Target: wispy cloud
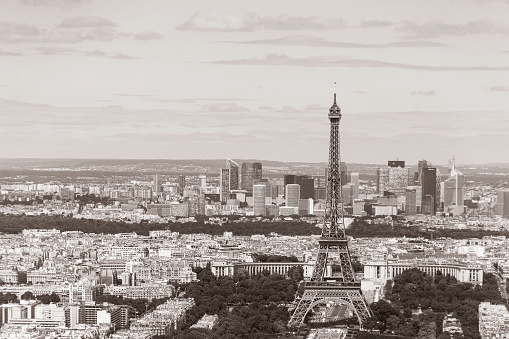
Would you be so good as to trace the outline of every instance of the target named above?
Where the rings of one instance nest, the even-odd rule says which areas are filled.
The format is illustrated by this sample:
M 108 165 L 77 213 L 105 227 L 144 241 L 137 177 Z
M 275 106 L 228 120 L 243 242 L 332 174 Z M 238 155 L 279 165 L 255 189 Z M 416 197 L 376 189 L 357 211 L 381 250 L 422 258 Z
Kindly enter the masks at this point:
M 141 59 L 138 57 L 132 56 L 121 53 L 109 53 L 104 51 L 98 50 L 93 50 L 95 51 L 87 52 L 84 56 L 95 57 L 107 58 L 118 59 Z
M 133 38 L 137 40 L 153 40 L 160 39 L 164 38 L 164 35 L 151 31 L 146 31 L 148 32 L 144 32 L 133 34 Z
M 436 94 L 435 91 L 415 91 L 411 92 L 411 95 L 417 95 L 430 96 L 434 96 Z
M 236 103 L 228 102 L 221 102 L 223 103 L 205 104 L 198 105 L 200 106 L 202 110 L 212 112 L 244 112 L 249 111 L 249 109 L 245 107 L 237 105 Z
M 117 25 L 109 19 L 103 17 L 95 16 L 75 16 L 77 17 L 68 18 L 61 22 L 58 26 L 62 28 L 81 28 L 102 27 L 116 27 Z
M 84 3 L 90 2 L 90 0 L 18 0 L 18 2 L 24 5 L 39 6 L 53 6 L 66 7 L 70 7 Z
M 509 91 L 509 87 L 507 86 L 493 86 L 487 89 L 490 91 L 499 92 L 507 92 Z
M 44 55 L 68 55 L 86 57 L 98 57 L 102 58 L 123 59 L 140 59 L 139 57 L 127 55 L 122 53 L 116 52 L 108 52 L 100 50 L 84 51 L 70 48 L 52 47 L 38 47 L 34 49 Z
M 349 42 L 340 42 L 325 40 L 326 39 L 310 36 L 288 36 L 280 38 L 245 41 L 221 41 L 221 43 L 249 44 L 272 45 L 300 46 L 321 47 L 346 48 L 377 48 L 400 47 L 441 47 L 446 45 L 438 42 L 426 41 L 408 41 L 394 42 L 382 44 L 373 44 Z
M 405 21 L 395 30 L 405 34 L 410 37 L 422 37 L 427 38 L 445 36 L 463 36 L 477 34 L 509 34 L 509 27 L 497 25 L 493 23 L 484 21 L 471 21 L 466 23 L 458 24 L 443 23 L 438 21 L 431 21 L 420 23 L 411 22 Z
M 345 27 L 344 21 L 340 18 L 334 18 L 317 16 L 301 17 L 296 17 L 283 15 L 278 17 L 260 16 L 253 12 L 209 13 L 211 12 L 198 12 L 194 14 L 185 22 L 176 27 L 177 30 L 206 31 L 206 32 L 215 31 L 229 32 L 232 31 L 252 31 L 265 29 L 272 30 L 324 30 L 337 29 Z
M 322 105 L 318 104 L 311 104 L 313 105 L 308 105 L 303 109 L 310 111 L 327 111 L 328 109 L 328 108 Z
M 367 20 L 365 21 L 361 21 L 360 26 L 360 27 L 367 28 L 371 28 L 375 27 L 376 28 L 393 26 L 395 24 L 394 23 L 389 21 L 373 20 Z
M 86 41 L 97 41 L 108 42 L 113 40 L 122 38 L 140 40 L 161 39 L 163 36 L 155 32 L 127 33 L 121 32 L 114 28 L 115 24 L 108 19 L 99 17 L 76 17 L 74 18 L 65 20 L 57 27 L 52 27 L 40 28 L 30 24 L 11 22 L 0 22 L 0 42 L 11 43 L 24 43 L 28 42 L 49 43 L 80 43 Z
M 0 56 L 24 56 L 24 54 L 20 52 L 18 52 L 10 51 L 0 50 Z
M 436 71 L 509 71 L 509 66 L 436 66 L 420 65 L 365 59 L 350 58 L 338 56 L 317 56 L 302 58 L 292 58 L 284 54 L 268 54 L 262 57 L 257 57 L 245 59 L 220 60 L 211 63 L 215 64 L 232 65 L 248 65 L 271 66 L 291 66 L 314 67 L 356 67 L 379 68 L 391 68 L 413 70 Z
M 26 42 L 57 43 L 76 43 L 88 40 L 105 41 L 110 41 L 119 37 L 119 33 L 115 29 L 108 27 L 98 27 L 90 29 L 71 30 L 50 28 L 46 29 L 40 29 L 35 26 L 22 23 L 8 22 L 0 22 L 0 42 L 7 42 L 11 43 Z

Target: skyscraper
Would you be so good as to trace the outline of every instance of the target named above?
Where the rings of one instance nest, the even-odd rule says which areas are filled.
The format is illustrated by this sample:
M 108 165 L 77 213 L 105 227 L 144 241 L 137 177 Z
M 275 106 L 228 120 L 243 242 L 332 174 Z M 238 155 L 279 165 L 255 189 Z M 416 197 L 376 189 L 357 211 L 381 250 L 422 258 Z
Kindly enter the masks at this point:
M 287 207 L 298 207 L 298 203 L 300 198 L 300 185 L 298 184 L 287 184 L 286 187 L 285 198 L 286 196 L 285 203 Z
M 453 157 L 450 162 L 450 176 L 444 183 L 444 210 L 454 215 L 458 215 L 463 213 L 464 207 L 464 185 L 465 179 L 463 173 L 457 170 L 455 166 L 455 161 Z
M 430 214 L 435 214 L 438 210 L 440 206 L 440 178 L 439 173 L 437 169 L 433 167 L 424 167 L 422 170 L 422 199 L 423 213 L 427 212 L 424 207 L 428 204 L 432 205 L 429 211 Z M 431 196 L 432 200 L 426 196 Z
M 300 199 L 315 199 L 314 193 L 315 189 L 315 184 L 314 179 L 306 178 L 302 178 L 300 182 Z
M 206 189 L 206 179 L 207 179 L 206 175 L 199 175 L 199 184 L 201 189 L 204 190 Z
M 230 191 L 239 189 L 239 167 L 237 163 L 230 159 L 227 159 L 226 164 L 226 168 L 221 169 L 220 176 L 221 200 L 222 202 L 226 202 L 229 199 Z
M 395 165 L 404 165 L 404 161 L 389 161 L 390 166 L 383 168 L 377 168 L 377 193 L 381 194 L 381 196 L 385 192 L 400 193 L 404 193 L 407 186 L 409 182 L 409 169 L 404 167 L 396 166 Z
M 252 162 L 253 176 L 253 180 L 258 180 L 262 179 L 262 164 L 259 162 L 254 162 L 253 164 Z
M 178 182 L 179 189 L 179 193 L 182 197 L 184 195 L 184 191 L 186 183 L 186 176 L 184 175 L 179 175 Z
M 158 174 L 155 174 L 154 177 L 154 182 L 153 191 L 156 195 L 157 194 L 160 192 L 159 177 Z
M 416 174 L 417 179 L 416 181 L 419 186 L 422 182 L 422 171 L 424 168 L 431 167 L 431 163 L 429 163 L 425 160 L 420 160 L 418 163 L 418 171 Z
M 258 162 L 252 163 L 242 163 L 241 168 L 241 189 L 246 190 L 252 190 L 253 186 L 255 180 L 259 180 L 262 179 L 262 164 Z
M 257 216 L 265 216 L 266 214 L 266 186 L 264 185 L 254 185 L 253 188 L 253 203 L 254 215 Z
M 501 189 L 497 190 L 497 201 L 495 209 L 495 214 L 500 216 L 507 217 L 509 216 L 509 190 L 507 189 Z
M 357 172 L 353 172 L 348 175 L 348 180 L 351 185 L 353 185 L 353 189 L 352 196 L 353 199 L 357 199 L 359 194 L 359 173 Z
M 341 185 L 346 185 L 347 183 L 347 166 L 345 162 L 340 162 L 340 177 Z

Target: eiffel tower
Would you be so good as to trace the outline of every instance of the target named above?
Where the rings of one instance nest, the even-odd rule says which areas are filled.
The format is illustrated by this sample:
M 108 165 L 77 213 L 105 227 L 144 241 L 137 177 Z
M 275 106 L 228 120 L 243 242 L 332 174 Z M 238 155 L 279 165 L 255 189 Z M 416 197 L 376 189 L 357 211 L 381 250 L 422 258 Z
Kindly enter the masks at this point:
M 357 317 L 361 326 L 373 315 L 362 294 L 360 281 L 356 283 L 351 263 L 345 230 L 341 190 L 340 153 L 339 125 L 341 117 L 341 111 L 336 102 L 336 92 L 334 88 L 334 101 L 329 111 L 328 117 L 330 121 L 330 138 L 327 183 L 327 193 L 326 208 L 321 237 L 318 242 L 319 246 L 318 253 L 311 280 L 305 284 L 304 293 L 288 323 L 288 327 L 292 328 L 299 327 L 303 324 L 306 316 L 314 307 L 321 304 L 331 303 L 346 305 Z M 327 268 L 333 262 L 342 269 L 339 274 L 329 273 Z

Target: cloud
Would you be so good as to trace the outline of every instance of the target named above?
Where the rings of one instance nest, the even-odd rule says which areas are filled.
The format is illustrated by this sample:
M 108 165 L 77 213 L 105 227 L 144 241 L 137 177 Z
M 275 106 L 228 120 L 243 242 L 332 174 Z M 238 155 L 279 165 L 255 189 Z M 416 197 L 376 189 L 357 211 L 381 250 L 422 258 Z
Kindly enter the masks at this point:
M 91 0 L 18 0 L 18 2 L 24 5 L 39 6 L 43 7 L 47 6 L 50 7 L 54 6 L 63 7 L 70 7 L 84 3 L 86 3 L 90 1 Z
M 82 19 L 68 22 L 65 21 L 58 27 L 41 28 L 23 23 L 9 22 L 0 22 L 0 42 L 13 43 L 24 43 L 28 42 L 47 43 L 78 43 L 86 41 L 100 41 L 107 42 L 121 38 L 129 38 L 137 40 L 144 40 L 159 39 L 163 36 L 155 32 L 128 33 L 120 32 L 110 25 L 116 25 L 107 19 L 96 17 L 78 17 Z
M 139 57 L 131 56 L 121 53 L 109 53 L 104 51 L 98 50 L 93 50 L 95 51 L 87 52 L 84 56 L 95 57 L 107 58 L 118 59 L 140 59 Z
M 509 28 L 498 26 L 492 23 L 484 21 L 473 21 L 462 24 L 450 24 L 437 21 L 430 21 L 422 23 L 408 22 L 403 22 L 396 30 L 396 31 L 406 34 L 411 37 L 423 37 L 428 38 L 428 37 L 451 36 L 463 36 L 477 34 L 505 34 L 509 33 Z
M 318 16 L 302 17 L 283 16 L 273 17 L 262 17 L 253 12 L 216 13 L 202 12 L 198 12 L 194 14 L 185 22 L 176 27 L 177 30 L 206 31 L 206 32 L 215 31 L 223 32 L 244 31 L 252 31 L 265 29 L 272 30 L 322 30 L 337 29 L 345 27 L 344 21 L 340 18 L 330 18 Z
M 258 108 L 261 110 L 274 110 L 275 108 L 271 106 L 265 105 L 263 105 Z
M 246 59 L 218 60 L 220 61 L 210 62 L 214 64 L 233 65 L 248 65 L 271 66 L 290 66 L 313 67 L 357 67 L 380 68 L 390 68 L 412 70 L 437 71 L 509 71 L 509 66 L 432 66 L 380 61 L 379 60 L 350 58 L 338 56 L 316 56 L 304 58 L 292 58 L 284 54 L 268 54 L 260 58 L 261 57 L 257 57 Z
M 248 44 L 273 45 L 298 46 L 323 47 L 344 48 L 377 48 L 400 47 L 441 47 L 446 45 L 438 42 L 426 41 L 409 41 L 395 42 L 383 44 L 371 44 L 348 42 L 341 42 L 329 41 L 321 38 L 309 36 L 288 36 L 280 38 L 246 41 L 220 41 L 223 43 Z
M 0 42 L 7 42 L 11 43 L 26 42 L 57 43 L 75 43 L 82 42 L 86 40 L 106 41 L 110 41 L 119 37 L 120 35 L 115 29 L 107 27 L 100 27 L 88 29 L 72 30 L 48 28 L 40 29 L 32 25 L 22 23 L 8 22 L 0 22 Z
M 100 50 L 86 51 L 76 50 L 78 49 L 55 47 L 38 47 L 34 49 L 44 55 L 69 55 L 87 57 L 114 58 L 112 59 L 141 59 L 138 57 L 132 56 L 117 52 L 108 52 Z
M 58 25 L 58 27 L 65 28 L 80 28 L 103 27 L 116 27 L 117 25 L 109 19 L 103 17 L 95 16 L 78 16 L 74 17 L 65 19 L 62 23 Z
M 148 32 L 143 32 L 134 34 L 133 37 L 134 39 L 139 40 L 151 40 L 160 39 L 164 38 L 164 35 L 151 31 L 146 31 Z
M 20 52 L 7 51 L 1 50 L 0 51 L 0 56 L 24 56 L 24 54 Z
M 309 105 L 305 106 L 304 110 L 319 111 L 327 111 L 328 109 L 328 108 L 322 105 L 318 104 L 311 104 L 313 105 Z
M 509 91 L 509 87 L 505 86 L 494 86 L 488 89 L 489 91 L 500 92 L 505 92 Z
M 202 110 L 212 112 L 244 112 L 249 111 L 249 109 L 245 107 L 237 105 L 236 103 L 228 102 L 222 102 L 224 103 L 204 104 L 198 106 L 200 106 Z
M 430 96 L 434 96 L 436 94 L 435 91 L 414 91 L 410 93 L 412 94 L 410 95 L 419 95 Z
M 369 28 L 376 27 L 374 28 L 386 27 L 394 25 L 394 23 L 389 21 L 371 20 L 367 20 L 365 21 L 361 21 L 360 26 L 360 27 L 365 28 Z

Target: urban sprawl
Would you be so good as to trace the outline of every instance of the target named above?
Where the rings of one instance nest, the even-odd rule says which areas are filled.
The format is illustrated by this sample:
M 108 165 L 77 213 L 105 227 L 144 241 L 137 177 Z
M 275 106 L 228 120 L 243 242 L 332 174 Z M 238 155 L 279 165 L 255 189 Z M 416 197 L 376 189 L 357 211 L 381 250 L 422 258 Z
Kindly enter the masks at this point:
M 0 218 L 16 218 L 21 223 L 46 216 L 78 222 L 112 222 L 143 227 L 147 232 L 90 233 L 88 229 L 72 230 L 24 227 L 18 234 L 0 233 L 0 338 L 142 338 L 167 337 L 184 338 L 191 328 L 209 330 L 221 323 L 221 314 L 205 314 L 193 324 L 189 324 L 189 317 L 198 303 L 186 289 L 199 281 L 202 270 L 207 268 L 216 279 L 278 275 L 288 279 L 298 267 L 305 282 L 311 278 L 317 255 L 316 251 L 326 207 L 327 170 L 313 174 L 300 174 L 298 170 L 279 176 L 264 177 L 262 162 L 241 162 L 228 159 L 217 174 L 150 174 L 123 182 L 117 178 L 104 182 L 63 183 L 56 180 L 35 183 L 20 176 L 0 179 Z M 368 180 L 357 172 L 348 171 L 347 164 L 341 162 L 342 204 L 346 226 L 353 228 L 360 224 L 371 229 L 402 227 L 416 230 L 428 236 L 415 237 L 379 236 L 349 237 L 350 254 L 358 267 L 355 271 L 365 299 L 371 306 L 386 302 L 391 285 L 396 286 L 400 275 L 418 270 L 428 277 L 450 277 L 475 289 L 481 288 L 487 276 L 496 279 L 501 300 L 507 300 L 506 281 L 509 277 L 508 240 L 497 232 L 505 232 L 509 210 L 509 191 L 503 187 L 469 180 L 456 166 L 453 158 L 445 174 L 424 159 L 411 167 L 397 159 L 375 169 Z M 491 300 L 477 300 L 477 333 L 464 333 L 463 314 L 444 309 L 441 318 L 426 322 L 435 324 L 433 337 L 502 338 L 509 337 L 509 313 L 505 306 Z M 308 320 L 310 324 L 326 321 L 341 324 L 337 327 L 308 329 L 307 333 L 292 332 L 295 337 L 330 338 L 361 337 L 362 332 L 349 330 L 341 321 L 353 317 L 352 310 L 337 304 L 316 308 Z M 383 319 L 380 306 L 373 306 L 376 322 L 361 330 L 405 336 L 402 331 L 412 317 L 422 317 L 436 308 L 425 298 L 411 308 L 409 316 L 396 313 Z M 238 235 L 235 228 L 249 229 L 261 224 L 285 223 L 291 231 L 292 225 L 307 223 L 312 231 L 310 236 L 274 233 Z M 176 230 L 179 224 L 203 224 L 216 230 L 223 226 L 224 232 L 187 234 Z M 472 236 L 460 238 L 439 236 L 441 230 L 470 231 Z M 295 299 L 275 303 L 291 314 L 300 292 L 292 290 Z M 289 330 L 284 327 L 273 332 L 280 335 Z M 413 334 L 421 337 L 424 326 Z M 229 299 L 230 308 L 240 304 Z M 330 264 L 326 271 L 334 271 Z

